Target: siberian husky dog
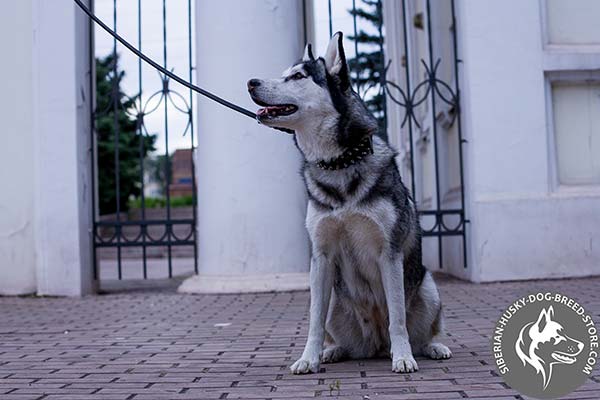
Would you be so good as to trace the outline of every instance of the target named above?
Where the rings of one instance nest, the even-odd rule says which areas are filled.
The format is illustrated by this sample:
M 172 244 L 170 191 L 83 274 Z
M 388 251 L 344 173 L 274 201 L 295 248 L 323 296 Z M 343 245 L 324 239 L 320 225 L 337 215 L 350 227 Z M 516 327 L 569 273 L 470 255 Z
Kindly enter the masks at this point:
M 413 354 L 421 354 L 434 359 L 445 359 L 451 357 L 449 348 L 435 340 L 442 330 L 442 310 L 440 298 L 432 276 L 422 265 L 420 230 L 414 203 L 407 189 L 401 181 L 392 148 L 376 134 L 378 130 L 378 123 L 352 88 L 342 42 L 342 32 L 337 32 L 331 40 L 324 57 L 314 58 L 309 44 L 302 60 L 288 69 L 278 79 L 250 79 L 248 89 L 252 100 L 262 108 L 257 111 L 258 122 L 271 127 L 293 131 L 296 143 L 304 158 L 302 172 L 309 198 L 306 221 L 312 247 L 310 275 L 310 316 L 308 338 L 302 356 L 290 368 L 293 373 L 300 374 L 319 371 L 320 363 L 334 362 L 347 358 L 366 358 L 385 355 L 392 357 L 392 370 L 396 372 L 412 372 L 418 369 Z

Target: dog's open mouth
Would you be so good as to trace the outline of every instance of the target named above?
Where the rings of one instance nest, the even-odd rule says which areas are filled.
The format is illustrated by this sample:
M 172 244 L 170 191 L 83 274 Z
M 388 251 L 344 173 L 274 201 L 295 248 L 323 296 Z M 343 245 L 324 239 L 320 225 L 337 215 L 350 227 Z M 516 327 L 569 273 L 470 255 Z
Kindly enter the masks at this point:
M 576 362 L 575 358 L 571 356 L 561 352 L 552 352 L 552 357 L 556 360 L 562 363 L 568 364 L 572 364 Z
M 297 106 L 291 104 L 271 105 L 265 103 L 257 100 L 253 99 L 256 104 L 264 107 L 257 110 L 257 117 L 261 119 L 266 118 L 274 118 L 278 117 L 291 115 L 297 111 Z

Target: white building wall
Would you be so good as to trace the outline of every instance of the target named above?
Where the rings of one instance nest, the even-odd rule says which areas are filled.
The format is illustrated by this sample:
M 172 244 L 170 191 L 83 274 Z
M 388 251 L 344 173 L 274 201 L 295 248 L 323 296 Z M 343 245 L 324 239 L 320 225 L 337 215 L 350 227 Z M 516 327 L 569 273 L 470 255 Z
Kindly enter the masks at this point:
M 456 276 L 475 281 L 485 281 L 580 276 L 600 274 L 600 187 L 596 181 L 600 126 L 591 110 L 599 104 L 595 96 L 599 82 L 600 48 L 595 21 L 600 17 L 600 6 L 593 1 L 543 0 L 536 1 L 458 0 L 456 4 L 461 100 L 463 124 L 466 208 L 467 225 L 468 267 L 464 268 L 460 239 L 444 238 L 444 271 Z M 424 0 L 410 0 L 406 2 L 409 15 L 404 19 L 400 2 L 385 2 L 387 57 L 399 61 L 404 54 L 402 22 L 407 24 L 412 86 L 424 79 L 419 59 L 427 55 L 427 30 L 414 27 L 415 15 L 426 12 Z M 431 157 L 433 140 L 422 141 L 421 136 L 431 136 L 431 115 L 427 116 L 429 104 L 423 103 L 417 111 L 417 118 L 426 114 L 422 130 L 413 126 L 415 156 L 416 198 L 422 208 L 427 209 L 435 176 Z M 444 207 L 456 206 L 457 158 L 458 150 L 452 127 L 447 130 L 438 126 L 441 200 Z M 441 36 L 434 37 L 434 59 L 441 58 L 440 71 L 442 75 L 451 53 L 439 43 L 449 35 L 451 23 L 443 19 L 445 0 L 431 1 L 434 36 L 439 31 Z M 401 150 L 399 162 L 407 183 L 410 176 L 410 159 L 405 156 L 409 147 L 407 128 L 398 127 L 404 112 L 389 109 L 392 142 Z M 437 270 L 437 244 L 435 240 L 424 239 L 424 263 Z M 390 68 L 388 78 L 403 85 L 405 69 L 397 62 Z M 552 99 L 558 86 L 569 89 L 569 96 Z M 453 78 L 443 75 L 442 79 L 453 87 Z M 554 110 L 564 113 L 554 117 Z
M 4 77 L 2 86 L 4 91 L 0 97 L 0 118 L 2 125 L 0 136 L 2 155 L 0 159 L 0 187 L 2 188 L 0 198 L 0 294 L 23 294 L 35 292 L 36 288 L 34 240 L 34 143 L 32 69 L 33 20 L 32 15 L 32 0 L 6 2 L 0 15 L 0 45 L 3 55 L 0 65 L 0 76 Z
M 470 199 L 468 209 L 472 229 L 470 245 L 471 279 L 481 281 L 573 276 L 600 274 L 600 230 L 598 226 L 600 211 L 600 190 L 587 185 L 563 190 L 555 181 L 556 156 L 552 138 L 554 133 L 549 122 L 548 77 L 551 72 L 548 61 L 558 57 L 546 48 L 543 39 L 543 1 L 485 1 L 463 0 L 458 2 L 461 55 L 464 60 L 462 89 L 465 129 L 469 143 L 466 147 L 467 171 L 467 187 Z

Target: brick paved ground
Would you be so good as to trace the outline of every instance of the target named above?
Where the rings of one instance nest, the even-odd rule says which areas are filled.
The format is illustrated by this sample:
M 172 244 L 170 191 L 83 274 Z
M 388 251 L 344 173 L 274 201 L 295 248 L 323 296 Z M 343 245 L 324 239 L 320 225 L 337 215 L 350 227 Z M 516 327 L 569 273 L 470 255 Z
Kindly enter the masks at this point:
M 576 298 L 600 320 L 600 278 L 589 279 L 480 285 L 451 281 L 442 282 L 441 289 L 446 308 L 448 334 L 447 341 L 454 352 L 454 359 L 441 362 L 419 359 L 420 372 L 409 375 L 397 375 L 390 372 L 390 360 L 351 361 L 323 366 L 323 373 L 303 376 L 291 376 L 287 368 L 301 353 L 307 329 L 308 292 L 278 294 L 202 296 L 179 295 L 169 291 L 149 291 L 88 297 L 81 299 L 49 298 L 0 298 L 0 400 L 19 399 L 119 399 L 302 399 L 315 397 L 353 399 L 444 399 L 467 398 L 508 399 L 521 398 L 495 374 L 490 355 L 489 336 L 502 308 L 520 296 L 536 290 L 559 290 Z M 600 399 L 600 373 L 597 368 L 593 377 L 578 391 L 567 398 Z

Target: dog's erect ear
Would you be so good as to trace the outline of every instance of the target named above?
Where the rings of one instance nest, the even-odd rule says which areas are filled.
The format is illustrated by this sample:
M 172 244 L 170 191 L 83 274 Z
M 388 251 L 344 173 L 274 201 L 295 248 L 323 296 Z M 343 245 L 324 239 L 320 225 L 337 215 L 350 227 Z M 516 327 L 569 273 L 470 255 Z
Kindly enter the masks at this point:
M 546 326 L 547 324 L 551 319 L 551 312 L 553 316 L 554 311 L 551 305 L 548 310 L 544 309 L 540 312 L 538 319 L 535 324 L 537 327 L 538 332 L 542 332 Z
M 312 46 L 310 43 L 306 45 L 302 59 L 302 61 L 314 61 L 314 56 L 312 50 Z
M 336 32 L 331 39 L 328 45 L 324 59 L 327 70 L 330 75 L 338 76 L 344 90 L 349 86 L 349 82 L 348 69 L 343 44 L 343 32 Z
M 330 40 L 324 58 L 326 67 L 328 71 L 331 75 L 337 75 L 342 69 L 346 63 L 345 55 L 343 47 L 343 36 L 342 32 L 336 32 Z

